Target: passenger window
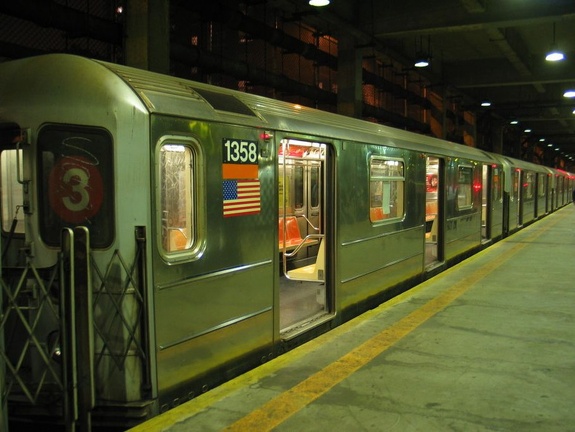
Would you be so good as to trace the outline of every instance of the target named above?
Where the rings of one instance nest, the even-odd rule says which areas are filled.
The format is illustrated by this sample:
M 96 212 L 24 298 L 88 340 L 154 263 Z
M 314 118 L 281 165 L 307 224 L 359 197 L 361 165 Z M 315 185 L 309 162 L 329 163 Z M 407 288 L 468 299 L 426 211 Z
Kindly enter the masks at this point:
M 472 208 L 473 200 L 473 169 L 469 167 L 460 166 L 458 173 L 458 181 L 457 202 L 458 210 L 463 210 Z
M 370 222 L 378 222 L 386 219 L 395 218 L 402 218 L 404 215 L 404 163 L 398 160 L 394 160 L 377 158 L 372 158 L 370 165 Z
M 195 169 L 197 162 L 197 158 L 193 149 L 185 145 L 167 141 L 161 146 L 159 155 L 160 173 L 159 185 L 160 189 L 160 202 L 162 223 L 161 238 L 162 247 L 167 253 L 182 251 L 192 248 L 196 242 L 196 213 L 194 197 Z
M 17 180 L 17 160 L 22 164 L 22 157 L 17 158 L 17 151 L 20 151 L 21 157 L 21 150 L 5 150 L 0 153 L 0 171 L 1 175 L 0 180 L 2 212 L 2 230 L 6 232 L 11 232 L 13 220 L 17 221 L 13 232 L 20 234 L 24 233 L 24 212 L 21 208 L 23 203 L 23 187 Z

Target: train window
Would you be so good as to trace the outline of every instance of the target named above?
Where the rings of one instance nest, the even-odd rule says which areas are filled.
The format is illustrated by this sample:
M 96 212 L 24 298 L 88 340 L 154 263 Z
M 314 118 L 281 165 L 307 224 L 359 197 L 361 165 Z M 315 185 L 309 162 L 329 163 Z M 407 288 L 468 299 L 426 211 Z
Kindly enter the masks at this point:
M 532 199 L 534 196 L 534 188 L 535 184 L 534 179 L 534 173 L 532 172 L 525 172 L 525 178 L 523 184 L 524 192 L 523 190 L 524 196 L 522 196 L 526 199 Z
M 301 210 L 304 206 L 304 166 L 299 164 L 294 166 L 294 207 L 296 211 Z
M 21 150 L 14 150 L 5 150 L 0 153 L 0 183 L 2 194 L 1 200 L 2 210 L 2 227 L 3 231 L 8 232 L 12 231 L 20 234 L 24 233 L 24 213 L 21 209 L 23 202 L 23 188 L 17 179 L 17 163 L 22 164 L 22 157 L 18 158 L 16 152 Z M 14 221 L 17 221 L 13 229 L 12 226 Z
M 538 183 L 537 181 L 538 195 L 540 197 L 544 197 L 546 193 L 546 188 L 547 176 L 544 174 L 539 173 L 541 174 L 538 174 Z
M 458 210 L 463 210 L 472 208 L 473 200 L 473 171 L 472 167 L 461 166 L 459 167 L 458 176 L 457 203 Z
M 168 253 L 182 251 L 192 248 L 196 242 L 196 226 L 194 202 L 194 170 L 197 163 L 194 150 L 186 145 L 167 141 L 161 146 L 159 155 L 160 175 L 159 181 L 161 214 L 162 220 L 161 241 L 163 249 Z
M 310 171 L 310 205 L 313 209 L 319 207 L 320 203 L 319 191 L 320 179 L 320 167 L 316 165 L 317 166 L 311 166 Z
M 39 159 L 38 157 L 39 171 L 38 181 L 40 217 L 40 233 L 43 240 L 50 246 L 59 246 L 62 227 L 89 226 L 91 246 L 95 248 L 108 247 L 112 242 L 115 234 L 114 227 L 114 176 L 111 135 L 105 130 L 100 128 L 62 125 L 47 125 L 40 130 L 38 137 Z
M 494 202 L 498 202 L 503 199 L 502 198 L 502 185 L 503 177 L 501 169 L 498 167 L 494 167 L 493 170 L 493 183 L 492 192 L 493 196 L 492 199 Z
M 404 163 L 398 160 L 394 160 L 377 158 L 372 158 L 370 165 L 370 222 L 377 222 L 392 218 L 402 218 L 404 215 Z

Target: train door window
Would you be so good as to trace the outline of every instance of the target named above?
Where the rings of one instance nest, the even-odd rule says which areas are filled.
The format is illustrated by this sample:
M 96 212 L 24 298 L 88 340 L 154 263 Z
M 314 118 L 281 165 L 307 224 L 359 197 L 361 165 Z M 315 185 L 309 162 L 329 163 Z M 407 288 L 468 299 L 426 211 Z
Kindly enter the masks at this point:
M 525 172 L 525 178 L 523 184 L 523 197 L 530 200 L 533 199 L 534 195 L 534 173 L 532 172 Z
M 319 192 L 320 186 L 320 167 L 317 165 L 310 167 L 310 197 L 309 201 L 311 209 L 316 210 L 320 205 L 320 196 Z
M 293 168 L 294 172 L 293 205 L 296 212 L 303 210 L 304 206 L 304 166 L 298 163 L 296 163 Z
M 537 188 L 538 190 L 537 194 L 539 198 L 540 199 L 545 197 L 546 193 L 546 184 L 547 178 L 546 174 L 539 173 L 541 174 L 538 174 Z
M 159 200 L 161 215 L 161 244 L 164 251 L 168 255 L 191 249 L 197 244 L 197 226 L 195 205 L 196 199 L 195 192 L 197 157 L 196 152 L 192 147 L 171 139 L 165 139 L 159 149 Z
M 389 219 L 403 218 L 404 214 L 404 162 L 399 160 L 373 157 L 370 162 L 370 221 L 373 223 Z
M 20 234 L 24 233 L 24 213 L 21 209 L 23 202 L 23 188 L 22 184 L 18 182 L 18 169 L 17 164 L 20 163 L 20 172 L 22 172 L 22 157 L 16 153 L 22 150 L 11 149 L 0 152 L 0 178 L 1 194 L 2 216 L 2 231 L 9 232 Z M 11 228 L 15 220 L 15 227 Z
M 503 177 L 501 168 L 494 166 L 493 169 L 493 174 L 492 197 L 492 202 L 500 202 L 502 199 L 502 191 Z
M 47 245 L 59 246 L 61 229 L 65 227 L 86 226 L 90 229 L 91 246 L 95 248 L 108 247 L 112 242 L 115 234 L 114 225 L 114 172 L 112 150 L 112 136 L 105 130 L 100 128 L 64 125 L 47 125 L 40 130 L 38 137 L 39 160 L 39 170 L 38 182 L 40 217 L 40 235 Z
M 466 166 L 460 166 L 458 172 L 458 179 L 457 202 L 457 206 L 458 210 L 464 210 L 472 208 L 473 202 L 473 168 Z

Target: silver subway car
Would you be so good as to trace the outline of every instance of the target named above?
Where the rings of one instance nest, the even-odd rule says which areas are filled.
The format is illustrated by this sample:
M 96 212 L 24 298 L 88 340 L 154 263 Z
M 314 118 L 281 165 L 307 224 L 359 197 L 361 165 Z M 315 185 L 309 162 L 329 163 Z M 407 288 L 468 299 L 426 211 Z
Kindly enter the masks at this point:
M 2 361 L 6 375 L 4 386 L 10 420 L 128 427 L 184 401 L 334 327 L 541 216 L 567 203 L 574 179 L 570 175 L 444 141 L 257 96 L 70 55 L 46 55 L 0 64 L 0 174 L 2 218 Z

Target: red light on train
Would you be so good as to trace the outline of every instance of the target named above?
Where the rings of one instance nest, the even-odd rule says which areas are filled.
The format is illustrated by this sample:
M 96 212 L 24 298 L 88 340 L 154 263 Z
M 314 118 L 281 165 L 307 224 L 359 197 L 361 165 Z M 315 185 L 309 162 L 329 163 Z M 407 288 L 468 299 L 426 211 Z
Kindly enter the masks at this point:
M 474 192 L 479 192 L 482 188 L 482 187 L 481 183 L 475 183 L 474 182 L 473 187 Z

